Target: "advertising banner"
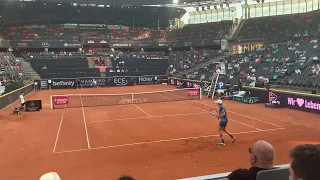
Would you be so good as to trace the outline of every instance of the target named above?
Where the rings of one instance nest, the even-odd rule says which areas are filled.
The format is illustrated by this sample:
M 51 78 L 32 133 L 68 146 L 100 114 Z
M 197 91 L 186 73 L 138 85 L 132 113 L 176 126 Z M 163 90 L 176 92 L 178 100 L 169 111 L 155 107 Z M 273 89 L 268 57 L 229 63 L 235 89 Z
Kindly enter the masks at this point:
M 52 102 L 53 100 L 53 105 L 68 105 L 68 96 L 53 96 Z
M 54 89 L 63 89 L 67 88 L 71 89 L 69 88 L 73 89 L 77 88 L 77 82 L 76 84 L 77 79 L 52 79 L 51 78 L 52 82 L 51 88 Z
M 82 42 L 76 41 L 41 41 L 37 40 L 35 41 L 10 41 L 10 44 L 12 48 L 36 48 L 34 49 L 39 48 L 62 48 L 73 49 L 82 48 Z
M 40 111 L 42 108 L 42 104 L 41 100 L 34 100 L 30 101 L 26 101 L 25 105 L 26 109 L 27 112 L 38 111 Z
M 247 42 L 245 43 L 230 43 L 228 44 L 229 48 L 229 50 L 230 50 L 235 54 L 240 54 L 244 52 L 245 51 L 253 51 L 257 49 L 262 48 L 264 44 L 264 42 Z
M 211 82 L 205 81 L 202 82 L 202 83 L 199 81 L 186 79 L 174 78 L 169 78 L 168 83 L 170 85 L 179 86 L 183 86 L 185 88 L 199 88 L 201 86 L 205 91 L 210 88 L 210 86 Z M 217 82 L 216 89 L 226 89 L 226 86 L 224 81 L 222 80 L 220 80 Z
M 320 114 L 320 95 L 316 95 L 304 93 L 296 93 L 294 92 L 277 90 L 269 91 L 267 89 L 257 88 L 244 87 L 243 90 L 245 91 L 249 91 L 251 94 L 251 96 L 255 96 L 260 98 L 260 102 L 267 103 L 271 103 L 273 102 L 279 104 L 283 107 L 299 110 L 304 111 L 316 113 Z
M 46 80 L 40 80 L 40 84 L 39 82 L 40 86 L 40 89 L 49 89 L 48 85 L 48 81 Z
M 91 87 L 92 85 L 93 79 L 95 79 L 97 83 L 98 88 L 99 87 L 103 87 L 108 86 L 108 78 L 104 78 L 98 77 L 100 78 L 80 78 L 80 83 L 81 87 Z
M 110 77 L 108 82 L 110 83 L 107 83 L 111 86 L 133 86 L 133 81 L 131 77 Z
M 155 76 L 141 76 L 137 77 L 136 81 L 138 85 L 143 85 L 154 84 L 156 83 Z
M 188 90 L 188 96 L 199 96 L 200 94 L 199 90 L 192 89 L 194 90 Z

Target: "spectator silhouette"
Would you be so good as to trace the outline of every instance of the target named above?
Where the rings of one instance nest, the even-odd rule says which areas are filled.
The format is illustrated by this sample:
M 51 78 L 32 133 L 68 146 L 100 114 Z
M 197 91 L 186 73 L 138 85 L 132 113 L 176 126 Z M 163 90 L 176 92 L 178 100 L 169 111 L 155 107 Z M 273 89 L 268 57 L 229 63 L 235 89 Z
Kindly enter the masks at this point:
M 250 159 L 251 167 L 250 169 L 238 169 L 229 174 L 227 178 L 230 180 L 256 180 L 257 173 L 260 171 L 265 170 L 272 169 L 273 167 L 274 160 L 275 156 L 275 151 L 273 146 L 267 142 L 265 141 L 260 140 L 255 143 L 252 148 L 249 148 Z
M 119 180 L 133 180 L 135 179 L 129 176 L 123 176 L 118 179 Z
M 319 143 L 318 145 L 304 144 L 306 145 L 299 145 L 292 149 L 290 154 L 291 162 L 289 170 L 290 172 L 290 176 L 289 180 L 319 180 L 320 178 L 320 147 Z

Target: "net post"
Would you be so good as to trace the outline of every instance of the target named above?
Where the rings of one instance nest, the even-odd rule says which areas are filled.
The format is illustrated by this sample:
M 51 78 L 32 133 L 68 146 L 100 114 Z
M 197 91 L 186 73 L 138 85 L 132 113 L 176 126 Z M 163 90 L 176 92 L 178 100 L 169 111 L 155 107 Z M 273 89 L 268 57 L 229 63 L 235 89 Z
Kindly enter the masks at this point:
M 133 105 L 134 94 L 133 92 L 131 95 L 131 102 Z
M 52 110 L 53 108 L 53 100 L 52 102 L 53 96 L 50 96 L 50 105 Z
M 200 87 L 199 89 L 200 93 L 199 91 L 200 95 L 200 99 L 202 99 L 202 88 Z

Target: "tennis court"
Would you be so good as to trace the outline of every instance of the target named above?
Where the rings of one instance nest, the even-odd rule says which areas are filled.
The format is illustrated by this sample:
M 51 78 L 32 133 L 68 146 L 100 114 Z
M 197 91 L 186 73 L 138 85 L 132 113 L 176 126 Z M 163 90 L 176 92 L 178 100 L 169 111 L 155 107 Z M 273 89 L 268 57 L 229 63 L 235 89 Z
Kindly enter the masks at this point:
M 42 99 L 44 108 L 41 112 L 25 113 L 19 116 L 8 115 L 12 108 L 8 108 L 1 112 L 2 119 L 0 126 L 1 139 L 0 154 L 5 163 L 1 163 L 1 173 L 4 179 L 36 179 L 46 172 L 57 171 L 63 180 L 70 179 L 114 179 L 123 174 L 129 174 L 139 179 L 173 179 L 218 173 L 231 171 L 236 168 L 249 166 L 247 159 L 247 149 L 257 140 L 262 139 L 268 141 L 274 145 L 277 153 L 276 164 L 283 164 L 288 163 L 288 153 L 289 149 L 299 143 L 319 143 L 319 115 L 286 109 L 266 109 L 260 104 L 248 105 L 230 101 L 224 102 L 228 112 L 229 121 L 228 128 L 238 139 L 234 144 L 225 136 L 226 146 L 222 147 L 215 145 L 220 140 L 217 135 L 218 121 L 207 112 L 215 106 L 213 100 L 204 98 L 200 100 L 185 98 L 188 94 L 182 91 L 168 91 L 171 93 L 146 93 L 140 94 L 138 99 L 147 99 L 152 102 L 165 101 L 156 103 L 144 103 L 106 106 L 86 107 L 103 101 L 118 102 L 122 99 L 131 99 L 126 93 L 135 93 L 172 90 L 174 87 L 162 85 L 122 87 L 100 89 L 64 90 L 55 90 L 34 92 L 25 99 Z M 82 94 L 82 98 L 76 98 L 80 107 L 50 110 L 50 95 Z M 116 97 L 111 96 L 95 96 L 88 99 L 84 94 L 122 94 Z

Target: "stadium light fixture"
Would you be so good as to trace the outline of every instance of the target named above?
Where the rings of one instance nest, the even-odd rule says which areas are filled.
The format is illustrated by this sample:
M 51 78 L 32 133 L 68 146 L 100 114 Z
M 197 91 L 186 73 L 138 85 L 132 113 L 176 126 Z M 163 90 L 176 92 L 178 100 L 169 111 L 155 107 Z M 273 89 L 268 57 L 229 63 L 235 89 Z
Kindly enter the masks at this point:
M 173 4 L 178 4 L 179 2 L 179 0 L 173 0 Z

